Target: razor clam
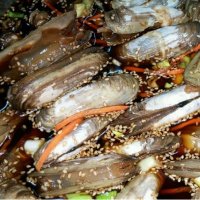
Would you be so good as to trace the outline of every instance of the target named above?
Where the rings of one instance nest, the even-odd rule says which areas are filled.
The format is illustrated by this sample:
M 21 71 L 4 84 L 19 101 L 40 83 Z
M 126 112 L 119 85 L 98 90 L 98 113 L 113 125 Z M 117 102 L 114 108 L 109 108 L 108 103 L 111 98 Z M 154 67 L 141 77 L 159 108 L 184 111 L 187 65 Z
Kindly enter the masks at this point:
M 18 54 L 13 57 L 10 62 L 9 69 L 2 73 L 2 82 L 14 81 L 16 82 L 25 76 L 31 74 L 37 70 L 41 68 L 47 67 L 56 62 L 68 58 L 75 53 L 87 47 L 92 32 L 88 30 L 83 30 L 81 31 L 75 30 L 69 26 L 65 31 L 60 32 L 56 29 L 49 31 L 45 31 L 41 34 L 43 38 L 34 45 L 31 49 L 24 52 Z
M 39 27 L 35 30 L 33 31 L 23 39 L 19 41 L 16 42 L 4 50 L 0 53 L 0 65 L 1 71 L 7 69 L 8 66 L 12 58 L 16 55 L 20 53 L 25 52 L 29 50 L 35 46 L 36 44 L 40 44 L 40 42 L 44 40 L 44 34 L 49 33 L 57 33 L 57 35 L 63 31 L 70 28 L 71 30 L 71 25 L 72 25 L 75 19 L 75 13 L 76 12 L 72 11 L 59 16 L 58 16 L 50 20 L 50 21 Z M 49 39 L 51 41 L 52 41 L 50 37 Z
M 163 5 L 169 7 L 179 7 L 185 3 L 185 0 L 112 0 L 111 5 L 112 3 L 112 8 L 114 9 L 118 8 L 122 6 L 129 7 L 138 6 L 142 6 L 140 5 L 148 7 L 158 5 Z
M 198 159 L 185 159 L 183 160 L 179 160 L 168 162 L 167 162 L 166 166 L 167 166 L 165 170 L 164 170 L 166 173 L 175 175 L 180 177 L 189 178 L 196 178 L 200 177 L 200 167 L 199 169 L 200 164 L 200 160 Z
M 80 145 L 85 141 L 89 139 L 106 126 L 110 122 L 108 118 L 106 117 L 94 117 L 86 120 L 76 128 L 77 129 L 71 132 L 71 133 L 64 137 L 64 139 L 57 144 L 57 145 L 52 151 L 45 162 L 46 163 L 50 163 L 52 162 L 62 155 L 67 153 L 71 150 L 78 147 Z M 38 150 L 34 156 L 34 160 L 36 161 L 40 158 L 41 154 L 42 154 L 51 140 L 49 140 Z
M 49 166 L 50 165 L 55 165 L 53 164 L 61 162 L 74 159 L 77 155 L 81 155 L 81 153 L 88 149 L 89 148 L 87 144 L 83 144 L 82 146 L 78 147 L 75 149 L 69 152 L 62 155 L 55 160 L 52 160 L 52 162 L 47 164 L 48 165 L 44 164 L 43 167 L 45 168 Z M 81 157 L 83 156 L 79 156 Z
M 59 122 L 68 117 L 78 112 L 89 109 L 115 105 L 123 104 L 135 98 L 137 94 L 139 85 L 137 80 L 131 75 L 127 74 L 119 74 L 121 75 L 110 76 L 112 77 L 102 79 L 96 82 L 87 85 L 83 87 L 69 93 L 65 95 L 53 103 L 52 108 L 45 108 L 41 110 L 36 116 L 35 120 L 39 127 L 43 129 L 50 130 Z
M 42 25 L 48 21 L 50 17 L 46 11 L 42 11 L 36 10 L 32 12 L 29 17 L 29 23 L 34 26 L 37 27 L 41 26 Z
M 180 146 L 180 139 L 178 136 L 174 136 L 168 135 L 169 136 L 159 137 L 152 137 L 144 138 L 125 143 L 121 145 L 117 145 L 117 146 L 114 145 L 108 149 L 109 153 L 111 151 L 116 153 L 125 155 L 130 156 L 139 156 L 143 155 L 160 154 L 164 154 L 164 153 L 172 151 L 176 149 Z
M 88 45 L 88 42 L 91 36 L 91 32 L 89 31 L 81 31 L 77 33 L 74 33 L 73 37 L 71 36 L 68 37 L 64 35 L 64 36 L 58 33 L 56 29 L 55 33 L 54 31 L 48 32 L 43 34 L 44 39 L 38 43 L 36 43 L 34 47 L 27 51 L 16 55 L 13 58 L 10 62 L 10 67 L 11 69 L 2 74 L 2 76 L 7 77 L 8 77 L 15 80 L 16 81 L 20 79 L 22 77 L 27 74 L 31 74 L 32 73 L 38 69 L 46 67 L 67 56 L 68 57 L 82 49 Z
M 118 59 L 127 63 L 147 61 L 153 61 L 158 62 L 165 59 L 173 58 L 182 54 L 188 51 L 193 47 L 197 46 L 200 42 L 200 37 L 198 37 L 200 30 L 200 23 L 196 22 L 189 22 L 183 24 L 172 26 L 167 26 L 147 33 L 135 39 L 121 45 L 115 47 L 113 53 Z
M 190 114 L 192 114 L 200 109 L 200 93 L 196 91 L 197 92 L 188 92 L 186 85 L 183 85 L 171 90 L 150 98 L 140 103 L 137 103 L 131 107 L 110 124 L 110 126 L 117 130 L 120 125 L 124 126 L 128 126 L 128 134 L 135 135 L 144 131 L 155 129 L 178 121 L 186 117 Z
M 161 189 L 162 185 L 163 185 L 164 179 L 163 175 L 159 172 L 155 173 L 153 173 L 141 174 L 135 177 L 127 184 L 116 197 L 116 199 L 120 199 L 133 200 L 141 199 L 156 200 L 160 189 Z
M 0 184 L 0 198 L 3 199 L 37 199 L 36 196 L 34 196 L 30 189 L 29 189 L 25 186 L 19 183 L 16 180 L 10 179 Z
M 47 68 L 43 68 L 32 74 L 22 79 L 12 86 L 8 94 L 8 99 L 12 106 L 14 108 L 22 111 L 34 109 L 43 107 L 49 103 L 56 100 L 60 96 L 72 90 L 86 82 L 91 79 L 95 75 L 107 64 L 108 60 L 108 54 L 103 52 L 99 52 L 95 53 L 95 49 L 89 49 L 71 57 L 72 59 L 69 58 L 57 63 L 52 65 Z M 77 59 L 78 55 L 80 57 Z
M 135 174 L 135 159 L 128 157 L 115 154 L 109 154 L 105 155 L 102 155 L 95 157 L 75 159 L 71 161 L 67 161 L 58 163 L 51 167 L 43 169 L 42 172 L 34 172 L 28 175 L 27 181 L 35 185 L 36 185 L 36 190 L 40 196 L 45 197 L 51 197 L 60 196 L 69 193 L 85 190 L 91 190 L 95 189 L 108 187 L 112 186 L 117 185 L 126 181 Z
M 199 0 L 186 0 L 185 9 L 185 11 L 189 17 L 192 21 L 196 21 L 200 22 L 200 4 Z
M 123 44 L 125 42 L 130 41 L 130 40 L 135 38 L 138 37 L 139 34 L 118 34 L 114 33 L 111 31 L 107 29 L 106 30 L 105 32 L 100 30 L 102 29 L 100 28 L 99 27 L 98 32 L 102 32 L 102 35 L 102 36 L 107 43 L 108 46 L 115 46 L 121 44 Z
M 158 27 L 162 27 L 166 26 L 179 24 L 185 22 L 189 20 L 184 13 L 184 12 L 175 8 L 171 8 L 166 6 L 158 5 L 156 5 L 151 7 L 147 7 L 139 6 L 126 8 L 124 7 L 109 11 L 109 12 L 105 13 L 105 18 L 106 26 L 110 29 L 115 33 L 120 34 L 128 34 L 141 32 L 148 28 Z
M 200 85 L 200 52 L 198 52 L 194 57 L 192 60 L 187 66 L 184 73 L 184 78 L 185 82 L 193 86 L 195 86 L 199 87 Z

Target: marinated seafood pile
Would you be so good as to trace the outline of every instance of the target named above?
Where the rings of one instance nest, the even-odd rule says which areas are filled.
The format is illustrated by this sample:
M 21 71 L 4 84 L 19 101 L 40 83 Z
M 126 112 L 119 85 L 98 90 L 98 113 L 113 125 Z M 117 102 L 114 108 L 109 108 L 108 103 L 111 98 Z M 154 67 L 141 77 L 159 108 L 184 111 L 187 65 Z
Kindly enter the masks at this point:
M 12 6 L 2 4 L 0 11 L 0 49 L 0 93 L 1 97 L 0 106 L 0 199 L 35 199 L 39 198 L 84 199 L 147 199 L 185 198 L 198 199 L 200 195 L 200 171 L 199 167 L 200 139 L 200 58 L 200 2 L 196 0 L 118 0 L 106 1 L 82 0 L 78 1 L 32 0 L 28 2 L 23 1 L 19 2 L 9 1 Z

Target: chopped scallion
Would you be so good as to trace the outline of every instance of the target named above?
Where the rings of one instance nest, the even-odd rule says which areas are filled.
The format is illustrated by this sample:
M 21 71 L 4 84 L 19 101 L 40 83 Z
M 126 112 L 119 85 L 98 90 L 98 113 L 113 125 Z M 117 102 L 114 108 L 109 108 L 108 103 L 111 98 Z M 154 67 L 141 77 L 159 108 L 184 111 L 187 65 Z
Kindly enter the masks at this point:
M 96 200 L 112 200 L 116 197 L 117 193 L 117 191 L 110 191 L 112 192 L 108 192 L 101 194 L 100 194 L 96 196 Z
M 189 56 L 184 56 L 183 58 L 183 62 L 187 65 L 190 63 L 191 59 Z
M 168 60 L 164 60 L 160 62 L 157 64 L 158 69 L 159 68 L 169 68 L 170 66 L 170 64 Z
M 92 200 L 92 198 L 89 194 L 81 193 L 70 193 L 72 194 L 68 194 L 66 195 L 67 199 L 72 200 Z
M 167 90 L 168 89 L 172 87 L 173 85 L 170 83 L 166 82 L 164 86 Z
M 112 131 L 114 135 L 118 137 L 122 137 L 123 135 L 124 134 L 118 131 L 112 130 L 114 131 Z
M 186 68 L 186 63 L 185 62 L 181 62 L 179 66 L 179 67 L 184 68 Z
M 24 18 L 24 14 L 22 13 L 16 12 L 8 11 L 7 16 L 13 18 Z

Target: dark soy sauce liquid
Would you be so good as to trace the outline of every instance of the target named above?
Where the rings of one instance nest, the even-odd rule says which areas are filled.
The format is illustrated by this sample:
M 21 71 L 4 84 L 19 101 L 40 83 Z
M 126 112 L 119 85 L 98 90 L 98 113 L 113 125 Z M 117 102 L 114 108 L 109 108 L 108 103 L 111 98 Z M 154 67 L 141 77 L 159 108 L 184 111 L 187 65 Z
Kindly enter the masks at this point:
M 191 199 L 191 194 L 188 192 L 183 192 L 185 193 L 169 194 L 170 195 L 159 194 L 158 199 Z M 176 188 L 185 186 L 183 182 L 178 183 L 177 181 L 172 181 L 170 178 L 166 177 L 163 187 L 160 189 Z

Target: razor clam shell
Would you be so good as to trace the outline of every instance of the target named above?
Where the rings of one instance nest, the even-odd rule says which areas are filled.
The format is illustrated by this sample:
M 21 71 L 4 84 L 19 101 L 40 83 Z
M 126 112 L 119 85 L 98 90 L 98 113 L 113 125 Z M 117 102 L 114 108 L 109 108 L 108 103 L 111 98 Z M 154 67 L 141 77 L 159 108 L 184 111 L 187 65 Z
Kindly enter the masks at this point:
M 157 137 L 151 137 L 138 140 L 134 140 L 134 141 L 123 145 L 117 146 L 115 150 L 115 146 L 113 150 L 113 151 L 117 153 L 122 154 L 129 156 L 137 156 L 144 155 L 149 154 L 147 155 L 154 154 L 164 154 L 164 153 L 172 151 L 176 149 L 180 146 L 180 138 L 177 136 L 173 136 L 169 135 L 171 136 Z
M 186 92 L 186 85 L 184 85 L 150 98 L 140 103 L 138 103 L 131 107 L 121 115 L 117 119 L 110 123 L 110 126 L 116 127 L 118 125 L 127 126 L 131 126 L 129 132 L 130 135 L 135 135 L 144 131 L 155 129 L 159 127 L 173 123 L 199 110 L 200 108 L 200 92 Z
M 46 196 L 53 197 L 65 194 L 79 191 L 84 190 L 91 190 L 95 189 L 108 187 L 112 186 L 117 185 L 126 181 L 135 174 L 135 166 L 134 168 L 135 161 L 133 158 L 122 156 L 115 154 L 109 154 L 105 155 L 102 155 L 95 157 L 76 159 L 59 163 L 51 167 L 45 169 L 41 172 L 34 172 L 28 175 L 28 182 L 36 185 L 36 189 L 40 196 L 44 197 Z
M 198 37 L 200 30 L 200 23 L 196 22 L 189 22 L 183 24 L 172 26 L 167 26 L 147 33 L 135 39 L 121 45 L 114 47 L 114 54 L 118 59 L 127 63 L 147 61 L 153 61 L 158 62 L 165 59 L 173 58 L 182 54 L 188 51 L 193 47 L 197 46 L 200 42 L 200 37 Z
M 95 53 L 91 53 L 87 55 L 83 53 L 80 57 L 80 58 L 74 62 L 70 63 L 72 61 L 69 59 L 65 60 L 61 63 L 59 62 L 46 68 L 39 70 L 33 74 L 25 77 L 11 87 L 8 93 L 7 97 L 13 108 L 23 111 L 29 109 L 29 110 L 43 107 L 49 103 L 56 100 L 60 96 L 72 90 L 81 85 L 89 80 L 101 70 L 105 66 L 108 61 L 108 55 L 103 52 Z
M 16 180 L 10 179 L 0 184 L 0 199 L 37 199 L 29 189 L 23 185 L 19 183 Z
M 35 120 L 39 127 L 43 128 L 47 131 L 53 128 L 57 123 L 70 116 L 78 112 L 85 110 L 94 108 L 98 108 L 108 106 L 112 106 L 126 103 L 127 102 L 136 98 L 139 86 L 138 82 L 132 75 L 128 74 L 119 74 L 121 75 L 116 75 L 108 78 L 102 79 L 98 81 L 85 86 L 69 93 L 59 99 L 53 104 L 51 108 L 45 108 L 40 111 L 37 116 Z
M 200 4 L 199 0 L 186 0 L 185 9 L 185 11 L 189 17 L 192 21 L 196 21 L 200 22 Z
M 138 37 L 139 34 L 118 34 L 111 32 L 113 31 L 108 31 L 106 32 L 102 32 L 102 36 L 104 39 L 105 40 L 106 40 L 108 46 L 114 46 L 125 43 L 125 42 L 129 41 L 134 38 Z
M 140 5 L 148 7 L 158 5 L 163 5 L 169 7 L 179 7 L 184 4 L 185 4 L 185 0 L 112 0 L 111 5 L 112 3 L 112 8 L 114 9 L 118 8 L 122 6 L 129 7 L 138 6 L 142 6 Z
M 50 30 L 47 32 L 43 33 L 42 39 L 33 47 L 29 50 L 25 52 L 17 54 L 18 55 L 14 56 L 10 62 L 10 70 L 6 71 L 2 74 L 2 77 L 8 77 L 16 81 L 20 80 L 23 76 L 28 75 L 33 73 L 37 70 L 41 68 L 47 67 L 56 62 L 67 57 L 68 58 L 73 54 L 88 46 L 89 38 L 90 40 L 92 31 L 83 31 L 76 33 L 75 32 L 73 37 L 68 37 L 63 34 L 63 35 L 57 30 Z
M 47 22 L 48 19 L 49 21 L 49 17 L 50 17 L 48 13 L 49 12 L 36 10 L 32 12 L 29 17 L 29 23 L 35 27 L 38 27 L 42 25 Z
M 147 28 L 151 28 L 156 26 L 157 28 L 166 26 L 179 24 L 185 22 L 189 20 L 184 13 L 184 12 L 175 8 L 171 8 L 166 6 L 158 5 L 150 7 L 145 7 L 139 6 L 126 8 L 124 7 L 114 10 L 108 11 L 110 12 L 105 13 L 105 16 L 106 26 L 110 29 L 115 33 L 120 34 L 128 34 L 141 32 L 147 29 Z
M 200 86 L 200 52 L 198 52 L 191 61 L 186 67 L 186 68 L 184 72 L 184 78 L 185 82 L 189 84 L 190 85 L 198 87 Z
M 0 53 L 0 66 L 1 70 L 4 70 L 8 65 L 13 56 L 19 53 L 24 52 L 28 50 L 34 46 L 42 37 L 42 33 L 47 31 L 50 30 L 56 30 L 60 31 L 65 29 L 67 27 L 74 21 L 75 17 L 75 13 L 74 11 L 70 11 L 60 16 L 58 16 L 50 20 L 50 21 L 39 27 L 35 30 L 33 31 L 27 36 L 23 39 L 17 42 L 10 46 Z
M 76 158 L 76 156 L 81 154 L 83 152 L 89 148 L 90 147 L 86 144 L 84 144 L 74 150 L 71 151 L 67 153 L 62 155 L 55 160 L 54 160 L 50 163 L 49 162 L 46 166 L 44 163 L 44 168 L 49 167 L 49 164 L 52 165 L 54 165 L 56 163 L 62 162 L 64 161 L 71 160 L 75 158 Z
M 164 117 L 154 124 L 154 129 L 162 126 L 166 124 L 170 124 L 178 121 L 188 116 L 189 115 L 199 111 L 200 107 L 200 97 L 199 97 L 192 100 L 186 101 L 185 105 L 183 101 L 183 104 L 179 106 L 173 111 L 175 112 L 170 113 Z
M 110 122 L 108 118 L 106 117 L 94 117 L 86 120 L 76 128 L 77 129 L 71 132 L 71 133 L 64 137 L 64 139 L 57 144 L 57 145 L 52 151 L 45 162 L 45 163 L 49 163 L 53 162 L 58 159 L 58 157 L 62 156 L 64 154 L 68 153 L 71 149 L 76 148 L 84 142 L 93 136 L 99 131 L 105 127 Z M 41 156 L 49 143 L 52 140 L 49 140 L 38 150 L 34 156 L 34 159 L 37 163 L 37 161 Z
M 196 178 L 200 176 L 200 167 L 199 169 L 200 164 L 200 160 L 196 159 L 187 159 L 185 160 L 173 161 L 169 162 L 165 165 L 168 167 L 164 170 L 166 173 L 176 175 L 180 177 L 187 178 Z
M 144 199 L 153 200 L 157 199 L 158 193 L 163 183 L 163 178 L 159 175 L 155 173 L 149 173 L 145 174 L 141 174 L 133 178 L 121 191 L 116 197 L 116 199 L 122 199 L 131 200 Z

